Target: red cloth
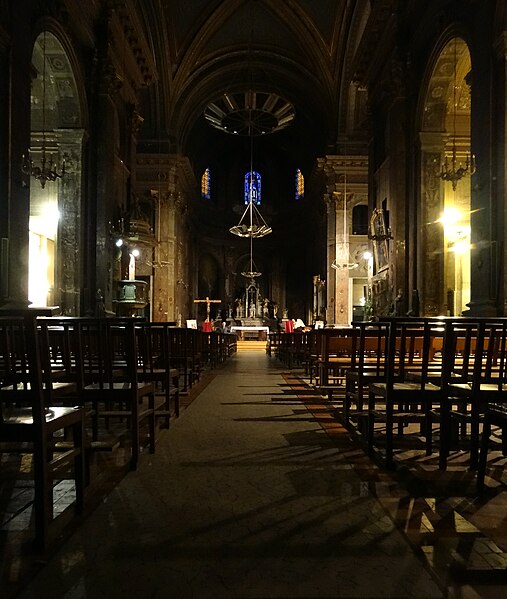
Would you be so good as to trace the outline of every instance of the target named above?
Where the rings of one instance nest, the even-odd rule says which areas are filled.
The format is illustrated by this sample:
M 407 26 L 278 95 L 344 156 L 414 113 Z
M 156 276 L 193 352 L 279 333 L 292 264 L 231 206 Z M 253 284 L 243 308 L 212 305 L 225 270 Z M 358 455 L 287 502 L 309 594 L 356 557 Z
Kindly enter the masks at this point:
M 212 323 L 209 321 L 204 321 L 202 324 L 202 331 L 205 332 L 212 332 Z
M 291 319 L 289 319 L 285 321 L 285 332 L 288 333 L 292 333 L 294 330 L 294 321 Z

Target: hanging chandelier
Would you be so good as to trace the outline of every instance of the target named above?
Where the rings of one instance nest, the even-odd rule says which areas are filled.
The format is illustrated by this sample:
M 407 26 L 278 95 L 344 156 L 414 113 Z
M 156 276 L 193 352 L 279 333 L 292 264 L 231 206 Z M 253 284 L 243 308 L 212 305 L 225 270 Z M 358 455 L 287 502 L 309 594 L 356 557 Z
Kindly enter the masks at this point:
M 65 160 L 63 160 L 60 169 L 57 165 L 53 158 L 53 153 L 49 154 L 46 147 L 46 46 L 46 31 L 43 32 L 43 60 L 42 83 L 42 142 L 40 163 L 36 164 L 32 158 L 30 148 L 26 156 L 22 155 L 22 165 L 21 169 L 24 174 L 30 176 L 39 181 L 43 189 L 48 181 L 53 182 L 61 178 L 65 175 Z
M 263 237 L 271 233 L 272 229 L 266 222 L 253 202 L 250 198 L 241 218 L 237 225 L 233 226 L 229 230 L 231 233 L 240 237 L 259 238 Z
M 466 153 L 464 164 L 458 161 L 457 157 L 456 134 L 457 97 L 456 91 L 457 89 L 457 41 L 454 37 L 454 63 L 453 86 L 453 136 L 451 158 L 445 156 L 444 161 L 441 165 L 437 176 L 444 181 L 451 182 L 454 192 L 457 186 L 458 181 L 468 174 L 472 175 L 476 172 L 475 157 L 473 154 Z
M 250 168 L 248 184 L 248 203 L 238 224 L 228 229 L 231 233 L 240 237 L 250 238 L 250 270 L 242 272 L 242 276 L 249 277 L 252 281 L 263 273 L 254 270 L 253 253 L 253 239 L 261 238 L 271 233 L 272 229 L 266 222 L 255 204 L 253 190 L 254 190 L 253 173 L 253 136 L 252 134 L 250 148 Z
M 251 128 L 250 133 L 250 167 L 248 185 L 248 199 L 246 207 L 237 225 L 233 226 L 229 230 L 231 233 L 240 237 L 259 238 L 263 237 L 271 233 L 272 229 L 265 221 L 255 203 L 254 198 L 254 181 L 253 158 L 253 131 Z
M 241 275 L 252 280 L 260 276 L 261 276 L 262 273 L 257 271 L 258 270 L 254 270 L 255 266 L 253 259 L 253 237 L 250 237 L 250 270 L 241 272 Z
M 344 176 L 343 203 L 343 240 L 337 244 L 337 249 L 336 256 L 331 265 L 332 268 L 339 271 L 352 270 L 359 267 L 358 263 L 350 262 L 350 253 L 348 237 L 347 214 L 347 174 L 345 171 Z

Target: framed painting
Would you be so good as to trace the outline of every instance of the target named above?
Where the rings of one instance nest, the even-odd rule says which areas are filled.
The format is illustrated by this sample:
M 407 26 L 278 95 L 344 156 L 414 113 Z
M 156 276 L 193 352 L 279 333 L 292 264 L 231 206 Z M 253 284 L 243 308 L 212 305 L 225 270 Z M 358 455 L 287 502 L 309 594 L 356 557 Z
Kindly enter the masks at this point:
M 385 224 L 383 209 L 376 208 L 373 212 L 370 220 L 369 229 L 369 237 L 373 242 L 373 246 L 376 269 L 377 273 L 389 267 L 389 244 L 388 242 L 390 235 Z

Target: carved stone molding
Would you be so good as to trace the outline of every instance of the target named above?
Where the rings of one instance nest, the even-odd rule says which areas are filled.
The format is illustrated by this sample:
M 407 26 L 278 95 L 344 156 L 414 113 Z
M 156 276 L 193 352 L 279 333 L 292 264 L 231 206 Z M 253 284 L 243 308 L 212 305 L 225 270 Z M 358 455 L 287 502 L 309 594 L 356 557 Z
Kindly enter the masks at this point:
M 140 114 L 137 109 L 136 105 L 131 105 L 130 108 L 129 122 L 130 122 L 131 133 L 134 139 L 137 139 L 141 130 L 142 126 L 144 122 L 144 118 Z
M 326 211 L 328 215 L 330 214 L 334 214 L 336 210 L 336 199 L 333 193 L 325 193 L 323 197 L 326 208 Z
M 378 88 L 383 95 L 391 103 L 400 98 L 406 97 L 406 87 L 405 83 L 406 79 L 405 67 L 401 59 L 397 56 L 393 56 L 386 66 L 382 74 Z
M 148 85 L 157 79 L 156 65 L 141 22 L 137 13 L 136 3 L 126 0 L 111 0 L 109 4 L 111 11 L 111 17 L 109 25 L 112 36 L 119 41 L 123 54 L 128 50 L 128 60 L 123 60 L 125 72 L 124 76 L 128 78 L 134 89 Z
M 435 315 L 441 313 L 442 309 L 444 282 L 444 247 L 443 230 L 437 221 L 441 217 L 442 205 L 442 200 L 440 192 L 440 183 L 435 172 L 435 160 L 440 159 L 440 154 L 429 152 L 424 152 L 422 158 L 422 214 L 421 219 L 424 224 L 422 231 L 422 249 L 423 253 L 422 268 L 422 279 L 423 283 L 422 298 L 422 307 L 425 315 Z
M 507 57 L 507 32 L 503 31 L 496 39 L 494 45 L 494 49 L 498 58 L 505 60 Z
M 118 73 L 111 60 L 109 58 L 102 61 L 100 64 L 98 75 L 99 93 L 113 96 L 119 92 L 123 85 L 123 80 Z

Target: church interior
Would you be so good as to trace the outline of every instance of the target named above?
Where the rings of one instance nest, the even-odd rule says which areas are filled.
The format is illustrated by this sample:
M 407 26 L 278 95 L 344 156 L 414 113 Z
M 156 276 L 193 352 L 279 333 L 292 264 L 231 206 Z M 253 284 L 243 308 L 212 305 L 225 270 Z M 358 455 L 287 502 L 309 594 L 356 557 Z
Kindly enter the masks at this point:
M 40 315 L 79 318 L 125 317 L 204 331 L 218 330 L 266 341 L 271 334 L 298 329 L 330 328 L 394 317 L 507 317 L 506 176 L 507 126 L 507 4 L 505 0 L 88 0 L 5 0 L 0 7 L 0 316 L 33 311 Z M 462 597 L 472 599 L 504 596 L 507 548 L 505 531 L 495 537 L 493 550 L 501 564 L 481 588 L 452 587 L 428 565 L 412 587 L 390 588 L 386 572 L 383 591 L 358 583 L 338 592 L 330 581 L 321 584 L 294 558 L 291 568 L 311 576 L 313 587 L 280 584 L 275 590 L 253 584 L 243 598 L 376 597 Z M 300 386 L 266 355 L 267 375 L 255 354 L 246 369 L 228 366 L 239 381 L 222 386 L 229 400 L 247 384 L 251 394 L 300 397 Z M 400 489 L 343 445 L 345 436 L 327 423 L 321 424 L 339 448 L 338 464 L 349 455 L 354 473 L 376 488 L 394 525 L 382 564 L 402 547 L 392 536 L 399 525 L 393 506 Z M 122 555 L 125 581 L 102 595 L 97 588 L 33 586 L 25 596 L 94 597 L 134 596 L 127 587 L 130 544 Z M 180 598 L 239 597 L 237 587 L 183 585 L 164 595 L 161 577 L 157 596 Z M 504 521 L 505 481 L 492 506 L 470 525 L 491 532 Z M 199 459 L 183 428 L 180 417 L 166 453 L 187 451 L 194 466 Z M 221 376 L 216 374 L 195 386 L 214 405 L 210 390 Z M 21 579 L 2 566 L 2 577 L 18 592 Z M 183 461 L 169 470 L 184 488 Z M 134 528 L 140 539 L 154 535 L 147 509 L 149 535 L 137 522 Z M 323 572 L 329 556 L 308 551 Z M 326 444 L 316 458 L 332 470 Z M 195 390 L 189 390 L 188 411 L 197 413 Z M 294 458 L 269 456 L 282 470 Z M 143 480 L 124 492 L 143 497 Z M 281 559 L 284 539 L 276 538 L 273 555 Z M 215 465 L 224 486 L 227 479 L 223 460 Z M 349 481 L 356 500 L 362 496 L 361 483 Z M 314 397 L 310 403 L 316 420 L 323 409 Z M 94 582 L 108 588 L 106 569 Z M 369 562 L 371 581 L 383 569 Z M 237 480 L 238 489 L 248 495 L 248 480 Z M 454 515 L 455 504 L 446 496 L 444 508 Z M 305 434 L 302 428 L 286 432 L 298 440 Z M 413 577 L 419 563 L 404 562 Z M 243 557 L 257 564 L 257 556 L 245 550 Z M 414 547 L 415 527 L 404 551 Z M 202 407 L 201 420 L 216 417 Z M 282 418 L 289 404 L 276 404 Z M 464 504 L 471 497 L 454 490 Z M 156 541 L 149 537 L 150 551 L 156 552 Z M 215 560 L 233 558 L 219 552 Z M 145 592 L 131 581 L 140 597 Z
M 2 248 L 0 301 L 5 307 L 57 306 L 61 315 L 136 314 L 158 321 L 206 320 L 206 306 L 195 299 L 221 300 L 210 311 L 214 320 L 250 318 L 299 319 L 304 323 L 345 324 L 368 315 L 503 315 L 505 300 L 503 228 L 504 164 L 503 2 L 436 2 L 429 5 L 397 1 L 327 2 L 191 2 L 167 6 L 162 2 L 95 3 L 85 10 L 65 1 L 6 5 L 1 14 L 5 81 L 10 81 L 3 94 Z M 255 238 L 242 236 L 240 229 L 258 221 L 268 228 Z M 248 315 L 247 287 L 253 282 L 257 301 Z M 243 272 L 259 273 L 251 280 Z

